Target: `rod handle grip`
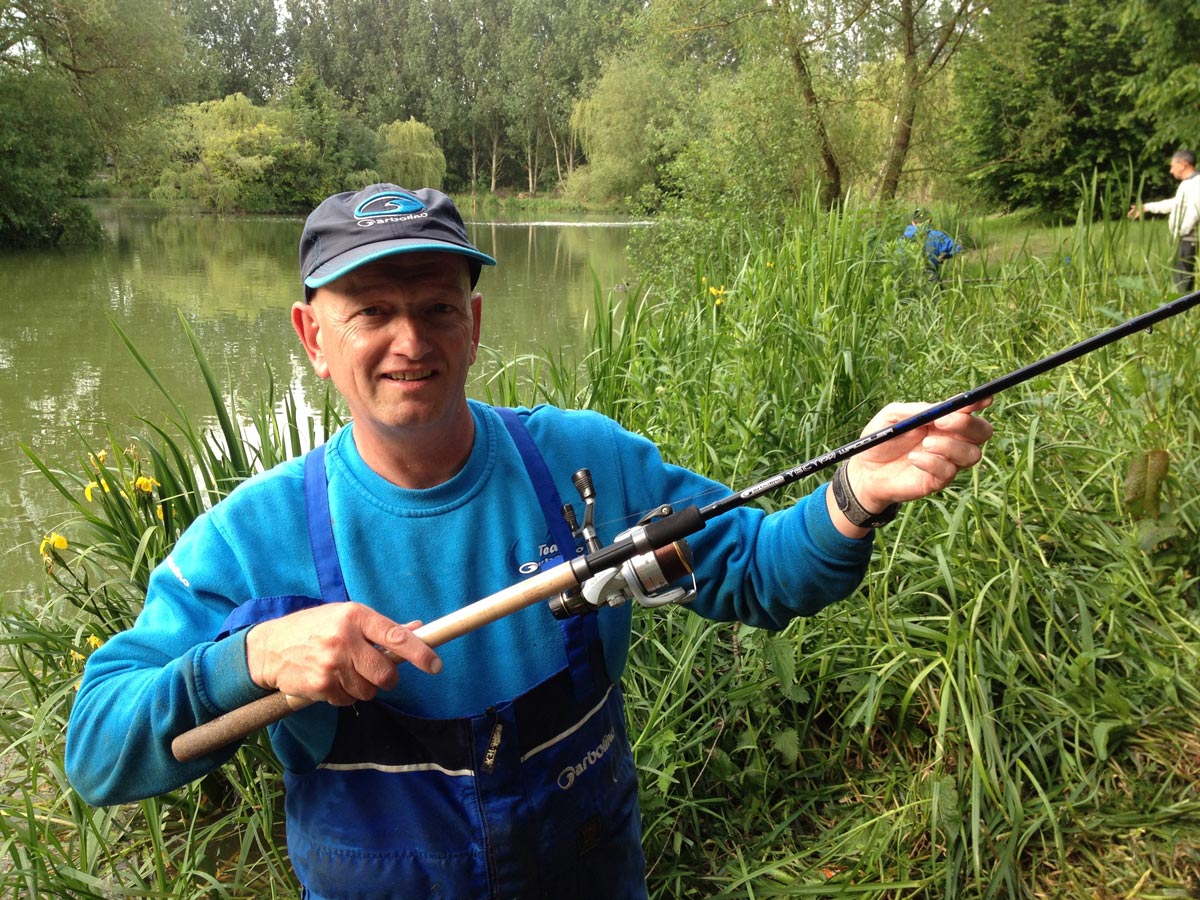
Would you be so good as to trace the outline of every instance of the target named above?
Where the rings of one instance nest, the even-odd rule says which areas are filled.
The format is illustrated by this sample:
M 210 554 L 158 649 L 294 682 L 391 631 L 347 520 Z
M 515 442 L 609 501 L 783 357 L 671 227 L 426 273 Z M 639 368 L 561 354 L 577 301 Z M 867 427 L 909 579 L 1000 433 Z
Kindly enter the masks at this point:
M 245 739 L 257 731 L 281 720 L 292 713 L 310 705 L 313 701 L 300 697 L 295 697 L 278 692 L 274 692 L 237 708 L 177 736 L 171 743 L 172 754 L 179 762 L 189 762 Z
M 578 584 L 573 567 L 568 561 L 417 628 L 414 635 L 432 647 L 436 647 Z M 171 744 L 172 755 L 180 762 L 188 762 L 244 739 L 259 729 L 280 721 L 292 713 L 310 705 L 315 701 L 275 692 L 190 729 L 174 738 Z M 381 648 L 381 652 L 395 663 L 404 662 L 401 658 Z

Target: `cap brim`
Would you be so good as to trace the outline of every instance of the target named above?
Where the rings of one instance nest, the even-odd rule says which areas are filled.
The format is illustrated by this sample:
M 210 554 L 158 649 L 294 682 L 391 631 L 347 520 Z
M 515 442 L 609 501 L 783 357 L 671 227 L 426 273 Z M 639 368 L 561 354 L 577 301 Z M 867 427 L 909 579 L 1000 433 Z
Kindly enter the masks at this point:
M 446 242 L 427 240 L 396 240 L 373 243 L 348 251 L 318 266 L 304 281 L 305 286 L 312 289 L 323 287 L 350 271 L 381 258 L 407 253 L 426 251 L 448 252 L 468 257 L 486 265 L 496 265 L 496 260 L 490 256 L 477 250 Z

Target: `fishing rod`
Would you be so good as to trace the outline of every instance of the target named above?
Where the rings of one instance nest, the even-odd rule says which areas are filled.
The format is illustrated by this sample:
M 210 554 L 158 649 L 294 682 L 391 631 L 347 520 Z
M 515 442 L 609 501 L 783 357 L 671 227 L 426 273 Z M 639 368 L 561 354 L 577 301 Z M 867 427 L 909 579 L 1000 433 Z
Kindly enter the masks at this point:
M 548 598 L 555 617 L 590 613 L 606 605 L 617 605 L 631 598 L 648 607 L 688 601 L 689 594 L 678 589 L 662 595 L 657 589 L 691 571 L 686 537 L 703 529 L 709 520 L 951 413 L 992 396 L 1181 313 L 1200 303 L 1198 290 L 984 384 L 947 399 L 897 423 L 861 437 L 703 507 L 693 505 L 677 511 L 665 504 L 605 547 L 589 536 L 589 552 L 560 564 L 416 629 L 413 634 L 433 648 Z M 183 733 L 172 740 L 172 753 L 181 762 L 191 761 L 240 740 L 315 702 L 275 692 Z M 396 664 L 404 660 L 385 650 L 381 651 Z M 584 488 L 575 483 L 590 504 Z

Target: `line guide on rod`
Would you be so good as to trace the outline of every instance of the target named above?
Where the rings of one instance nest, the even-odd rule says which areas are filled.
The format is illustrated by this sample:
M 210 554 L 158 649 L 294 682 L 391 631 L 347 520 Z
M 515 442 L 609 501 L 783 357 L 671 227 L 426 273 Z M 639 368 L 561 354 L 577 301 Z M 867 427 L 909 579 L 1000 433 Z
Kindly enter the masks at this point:
M 413 634 L 433 648 L 541 601 L 583 585 L 587 580 L 643 554 L 654 552 L 703 529 L 709 520 L 764 495 L 845 460 L 875 446 L 1019 384 L 1183 312 L 1200 303 L 1200 291 L 1195 291 L 1028 365 L 948 399 L 906 419 L 820 455 L 704 507 L 691 506 L 630 530 L 609 545 L 568 561 L 464 607 L 415 630 Z M 171 745 L 174 756 L 181 762 L 191 761 L 233 743 L 315 702 L 275 692 L 176 736 Z M 386 650 L 384 654 L 397 663 L 403 661 Z

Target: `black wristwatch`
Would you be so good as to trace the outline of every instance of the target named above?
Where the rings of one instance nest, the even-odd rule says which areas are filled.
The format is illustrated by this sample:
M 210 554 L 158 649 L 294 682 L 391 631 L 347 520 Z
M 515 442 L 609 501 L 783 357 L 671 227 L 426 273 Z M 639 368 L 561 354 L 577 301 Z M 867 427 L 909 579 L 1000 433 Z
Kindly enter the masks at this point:
M 895 519 L 898 513 L 900 504 L 895 502 L 878 513 L 871 513 L 860 504 L 849 484 L 846 465 L 842 465 L 836 470 L 831 483 L 831 487 L 837 507 L 853 525 L 862 528 L 875 528 L 888 523 Z

